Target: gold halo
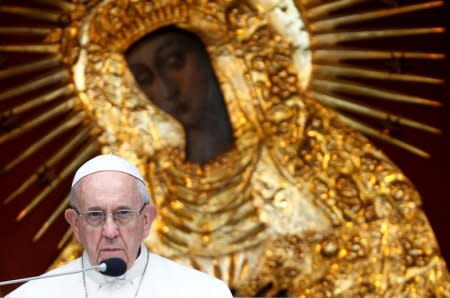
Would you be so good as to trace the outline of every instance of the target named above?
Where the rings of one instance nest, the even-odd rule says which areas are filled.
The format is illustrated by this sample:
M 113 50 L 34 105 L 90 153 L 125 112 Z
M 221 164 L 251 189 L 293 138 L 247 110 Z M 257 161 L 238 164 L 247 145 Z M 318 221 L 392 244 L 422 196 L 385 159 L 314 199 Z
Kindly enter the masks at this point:
M 30 131 L 38 131 L 42 124 L 53 122 L 56 128 L 47 135 L 42 131 L 40 139 L 30 141 L 26 151 L 16 153 L 2 169 L 1 174 L 8 178 L 26 160 L 39 156 L 39 151 L 50 147 L 66 133 L 72 134 L 58 144 L 57 154 L 41 161 L 31 172 L 21 174 L 17 188 L 8 192 L 4 202 L 8 204 L 14 203 L 42 178 L 52 181 L 39 189 L 17 216 L 16 220 L 20 222 L 52 196 L 57 188 L 66 181 L 77 167 L 100 150 L 101 144 L 117 144 L 115 132 L 105 134 L 105 127 L 100 130 L 93 124 L 94 110 L 85 104 L 89 98 L 86 90 L 80 87 L 78 62 L 82 59 L 81 51 L 86 44 L 85 36 L 94 36 L 86 45 L 93 45 L 97 32 L 99 37 L 97 50 L 114 49 L 111 59 L 105 63 L 122 71 L 119 75 L 127 76 L 120 53 L 135 40 L 147 32 L 174 23 L 198 34 L 209 44 L 223 45 L 216 54 L 212 46 L 207 47 L 212 56 L 218 56 L 227 50 L 226 44 L 247 39 L 254 31 L 253 23 L 268 22 L 283 39 L 301 48 L 306 58 L 296 66 L 298 86 L 306 96 L 341 111 L 354 113 L 436 134 L 439 129 L 408 118 L 351 101 L 359 96 L 367 96 L 375 100 L 385 100 L 439 107 L 439 101 L 421 97 L 403 90 L 382 90 L 375 84 L 361 84 L 359 78 L 412 84 L 416 83 L 438 86 L 443 84 L 443 80 L 429 75 L 410 73 L 395 73 L 370 67 L 370 61 L 415 61 L 419 59 L 431 62 L 441 61 L 445 58 L 443 53 L 421 50 L 381 48 L 366 48 L 338 47 L 341 43 L 360 40 L 374 40 L 378 38 L 432 35 L 444 33 L 444 27 L 419 27 L 395 28 L 389 25 L 356 30 L 346 30 L 346 26 L 440 8 L 444 5 L 444 1 L 422 1 L 410 4 L 361 9 L 361 1 L 336 1 L 332 2 L 309 0 L 285 1 L 126 1 L 81 1 L 77 2 L 36 0 L 31 3 L 13 5 L 6 1 L 0 5 L 0 13 L 18 18 L 6 26 L 0 26 L 0 34 L 6 37 L 0 45 L 0 64 L 9 59 L 13 61 L 0 71 L 0 81 L 9 83 L 1 87 L 0 100 L 2 107 L 1 114 L 8 131 L 0 136 L 0 146 L 7 146 L 10 142 L 20 138 Z M 150 14 L 157 25 L 143 28 L 136 22 L 136 34 L 122 39 L 127 41 L 119 44 L 108 38 L 120 32 L 133 32 L 133 28 L 120 27 L 121 20 L 113 17 L 121 11 L 107 10 L 108 18 L 98 21 L 97 25 L 106 31 L 95 32 L 92 26 L 88 32 L 83 31 L 83 25 L 95 21 L 86 19 L 94 12 L 108 5 L 116 5 L 120 8 L 143 5 L 143 12 Z M 420 156 L 428 157 L 426 152 L 347 116 L 340 117 L 351 126 L 371 136 L 386 140 Z M 57 204 L 33 236 L 33 241 L 38 242 L 53 227 L 68 203 L 68 196 Z M 224 15 L 225 7 L 232 9 L 237 7 L 247 12 L 248 18 L 231 20 L 236 24 L 231 38 L 221 25 L 227 20 L 219 17 Z M 111 104 L 138 111 L 144 104 L 134 85 L 126 83 L 134 101 L 118 97 Z M 138 164 L 142 161 L 127 144 L 140 132 L 131 129 L 120 135 L 122 146 L 116 149 Z M 231 115 L 239 115 L 238 111 L 244 111 L 245 118 L 256 127 L 266 119 L 256 118 L 263 114 L 252 112 L 259 104 L 237 108 Z M 236 92 L 236 88 L 227 88 L 224 84 L 230 77 L 213 61 L 228 99 Z M 295 18 L 291 8 L 296 9 L 299 24 L 304 24 L 303 28 L 283 31 L 278 29 L 289 28 L 283 20 Z M 195 12 L 204 18 L 194 25 L 188 22 L 186 11 L 190 6 L 198 8 Z M 138 149 L 152 155 L 154 150 L 143 146 L 157 141 L 145 138 Z M 67 229 L 58 244 L 58 251 L 70 240 L 71 231 Z M 291 33 L 300 32 L 302 42 L 297 44 L 288 39 Z M 346 63 L 348 58 L 360 59 L 359 67 Z M 171 5 L 174 18 L 168 21 L 165 10 Z M 59 166 L 60 172 L 53 177 L 50 170 Z M 204 30 L 210 26 L 215 23 L 214 30 Z M 121 118 L 116 112 L 112 117 Z M 244 55 L 241 50 L 234 54 Z M 312 60 L 308 63 L 308 52 Z M 180 19 L 174 19 L 177 12 Z M 27 116 L 30 111 L 36 113 Z

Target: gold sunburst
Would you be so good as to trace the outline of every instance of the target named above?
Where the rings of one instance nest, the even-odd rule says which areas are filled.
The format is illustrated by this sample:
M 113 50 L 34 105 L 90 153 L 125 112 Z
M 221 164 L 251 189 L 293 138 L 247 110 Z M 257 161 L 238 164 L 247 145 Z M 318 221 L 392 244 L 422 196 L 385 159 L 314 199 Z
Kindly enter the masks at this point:
M 49 199 L 62 184 L 66 184 L 75 169 L 91 156 L 99 152 L 98 139 L 100 132 L 78 103 L 72 67 L 78 56 L 70 50 L 78 45 L 67 42 L 77 33 L 70 29 L 70 24 L 101 1 L 63 1 L 35 0 L 31 1 L 3 1 L 0 5 L 0 69 L 0 147 L 3 153 L 7 151 L 0 170 L 0 177 L 15 176 L 21 185 L 0 197 L 4 205 L 12 204 L 34 189 L 33 195 L 15 217 L 17 222 L 23 222 L 32 211 Z M 413 16 L 429 10 L 443 10 L 444 1 L 416 1 L 409 3 L 392 0 L 381 1 L 343 0 L 330 1 L 308 0 L 293 1 L 306 27 L 298 29 L 307 33 L 311 60 L 311 71 L 306 83 L 306 96 L 339 111 L 341 119 L 350 126 L 372 137 L 388 142 L 427 159 L 430 155 L 422 149 L 392 135 L 388 125 L 406 127 L 437 135 L 441 133 L 441 129 L 386 109 L 380 102 L 397 102 L 405 105 L 442 106 L 441 99 L 425 98 L 408 89 L 412 84 L 441 85 L 445 83 L 442 78 L 433 75 L 404 71 L 401 64 L 419 61 L 439 62 L 446 58 L 444 53 L 411 43 L 392 46 L 389 41 L 415 37 L 442 35 L 446 29 L 441 26 L 402 26 L 401 22 L 405 16 Z M 68 203 L 68 194 L 35 230 L 32 241 L 39 242 L 60 217 Z M 273 8 L 281 19 L 289 1 L 280 1 Z M 60 250 L 70 238 L 72 232 L 68 229 L 58 242 L 56 250 Z M 38 160 L 30 171 L 17 171 L 26 162 L 34 159 Z M 7 150 L 14 147 L 13 143 L 27 150 Z M 374 46 L 372 41 L 384 40 L 381 46 Z M 374 127 L 372 123 L 381 123 L 381 129 Z

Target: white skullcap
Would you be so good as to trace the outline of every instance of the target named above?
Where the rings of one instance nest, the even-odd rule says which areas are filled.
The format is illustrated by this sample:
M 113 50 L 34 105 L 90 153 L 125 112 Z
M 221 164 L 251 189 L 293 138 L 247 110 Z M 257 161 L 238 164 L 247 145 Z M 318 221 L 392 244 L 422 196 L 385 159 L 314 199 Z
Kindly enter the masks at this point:
M 140 180 L 145 184 L 144 180 L 138 169 L 132 164 L 128 161 L 118 156 L 111 154 L 105 155 L 99 155 L 89 160 L 82 165 L 76 172 L 74 178 L 72 182 L 72 187 L 77 183 L 83 178 L 89 175 L 97 172 L 106 171 L 116 171 L 125 173 L 130 175 Z

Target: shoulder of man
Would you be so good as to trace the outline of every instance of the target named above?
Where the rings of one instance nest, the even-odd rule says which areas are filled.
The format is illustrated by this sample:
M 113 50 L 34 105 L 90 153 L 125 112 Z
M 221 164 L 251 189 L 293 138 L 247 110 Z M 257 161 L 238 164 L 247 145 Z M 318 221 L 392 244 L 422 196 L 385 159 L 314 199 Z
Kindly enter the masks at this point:
M 170 292 L 175 293 L 174 297 L 181 295 L 180 297 L 216 297 L 231 298 L 232 295 L 226 283 L 208 274 L 177 263 L 171 260 L 155 254 L 150 253 L 150 260 L 148 266 L 149 266 L 151 279 L 157 279 L 159 285 L 165 285 L 170 287 L 168 294 Z
M 5 296 L 5 298 L 36 298 L 67 297 L 68 290 L 72 288 L 74 281 L 80 279 L 75 277 L 77 274 L 65 275 L 61 276 L 44 278 L 30 281 L 24 284 Z M 81 270 L 81 259 L 79 258 L 39 276 L 43 276 L 41 277 L 78 270 Z

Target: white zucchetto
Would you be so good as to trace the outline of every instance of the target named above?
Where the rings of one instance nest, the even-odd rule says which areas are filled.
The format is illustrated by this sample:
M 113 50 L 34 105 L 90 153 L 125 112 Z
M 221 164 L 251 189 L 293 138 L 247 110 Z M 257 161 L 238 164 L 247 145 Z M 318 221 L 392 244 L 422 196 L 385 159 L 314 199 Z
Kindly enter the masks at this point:
M 89 175 L 97 172 L 106 171 L 116 171 L 125 173 L 130 175 L 140 180 L 145 184 L 145 182 L 137 167 L 132 164 L 128 161 L 118 156 L 111 154 L 104 155 L 99 155 L 89 160 L 82 165 L 76 172 L 74 178 L 72 182 L 72 187 L 77 183 L 83 178 Z

